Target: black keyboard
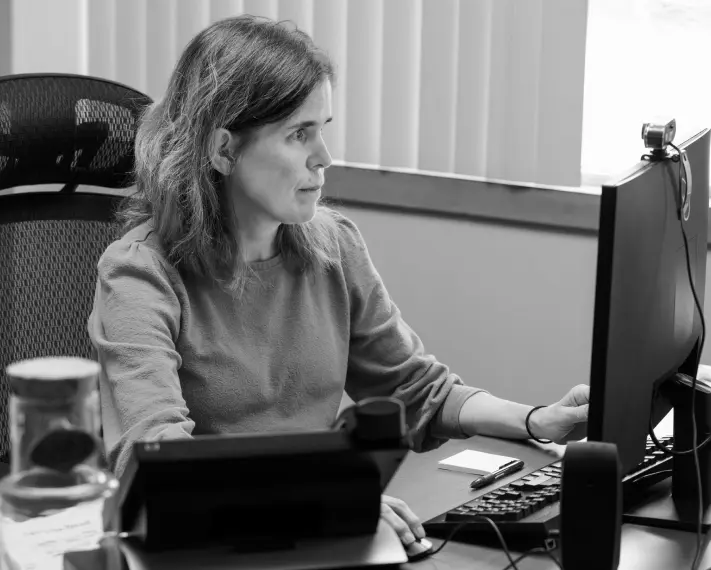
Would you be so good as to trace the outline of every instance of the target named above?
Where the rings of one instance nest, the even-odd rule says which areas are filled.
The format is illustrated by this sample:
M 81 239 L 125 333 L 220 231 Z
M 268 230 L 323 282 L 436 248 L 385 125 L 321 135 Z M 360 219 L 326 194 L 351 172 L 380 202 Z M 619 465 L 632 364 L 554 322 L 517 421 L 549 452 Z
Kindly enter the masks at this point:
M 454 508 L 424 524 L 427 535 L 438 538 L 447 538 L 457 526 L 461 525 L 452 539 L 456 541 L 499 546 L 498 538 L 491 524 L 479 517 L 484 516 L 494 521 L 511 549 L 522 550 L 541 545 L 548 539 L 556 535 L 559 527 L 559 507 L 562 467 L 562 461 L 555 461 L 537 470 Z M 671 457 L 656 449 L 649 438 L 644 459 L 637 468 L 623 478 L 623 494 L 627 495 L 629 490 L 647 487 L 669 476 L 668 472 L 671 468 Z M 662 437 L 659 442 L 669 449 L 673 446 L 673 437 Z
M 646 455 L 640 464 L 631 472 L 623 478 L 623 489 L 625 493 L 632 489 L 648 487 L 662 479 L 669 477 L 672 466 L 672 456 L 671 456 L 656 448 L 653 442 L 648 437 L 646 448 Z M 660 443 L 668 449 L 672 449 L 674 442 L 673 436 L 669 436 L 659 438 Z

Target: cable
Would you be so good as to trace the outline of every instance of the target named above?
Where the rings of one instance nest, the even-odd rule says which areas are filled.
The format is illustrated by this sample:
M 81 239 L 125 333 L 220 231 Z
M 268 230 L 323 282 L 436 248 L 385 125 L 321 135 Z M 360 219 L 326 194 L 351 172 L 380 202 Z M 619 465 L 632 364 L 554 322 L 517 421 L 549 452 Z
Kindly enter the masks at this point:
M 697 544 L 696 553 L 692 565 L 692 569 L 697 569 L 702 550 L 702 523 L 704 511 L 702 501 L 702 485 L 698 452 L 698 435 L 695 407 L 697 375 L 706 334 L 705 320 L 695 287 L 691 270 L 689 246 L 680 210 L 680 226 L 684 243 L 689 282 L 697 309 L 699 313 L 702 327 L 702 331 L 694 375 L 692 379 L 691 411 L 692 417 L 692 444 L 697 483 L 698 495 L 697 530 Z M 682 170 L 681 149 L 670 143 L 679 155 L 679 190 L 681 190 L 682 178 Z
M 683 222 L 683 218 L 681 213 L 683 206 L 680 199 L 679 214 L 680 226 L 684 243 L 687 274 L 695 303 L 695 307 L 699 313 L 702 329 L 696 367 L 698 369 L 706 335 L 706 329 L 705 318 L 698 297 L 691 272 L 690 256 L 688 242 Z M 672 456 L 678 456 L 691 454 L 698 455 L 698 451 L 711 442 L 711 434 L 702 443 L 698 444 L 696 430 L 697 430 L 695 414 L 692 414 L 692 420 L 693 442 L 692 448 L 685 450 L 669 449 L 662 445 L 654 432 L 652 424 L 652 418 L 650 413 L 649 430 L 649 434 L 654 443 L 657 448 L 666 454 Z M 681 190 L 682 180 L 682 171 L 681 150 L 672 143 L 668 143 L 678 152 L 677 156 L 672 157 L 672 160 L 676 159 L 679 164 L 678 176 L 679 190 Z M 692 377 L 692 411 L 695 410 L 696 377 Z M 698 456 L 694 461 L 698 466 Z
M 486 520 L 492 527 L 497 535 L 500 542 L 509 561 L 509 566 L 513 568 L 514 570 L 518 570 L 516 564 L 511 555 L 511 553 L 505 540 L 498 527 L 493 520 L 488 517 L 484 516 L 479 516 L 476 518 L 480 518 Z
M 531 555 L 539 552 L 547 554 L 557 565 L 562 570 L 561 564 L 550 552 L 551 549 L 546 547 L 536 547 L 524 553 L 516 559 L 513 558 L 506 542 L 501 532 L 495 522 L 488 517 L 480 515 L 472 518 L 472 521 L 467 521 L 459 523 L 452 523 L 453 529 L 440 545 L 426 557 L 429 558 L 440 552 L 444 547 L 447 544 L 451 541 L 455 534 L 472 522 L 477 519 L 484 520 L 492 527 L 507 558 L 509 563 L 504 570 L 510 570 L 508 569 L 518 570 L 517 563 L 524 558 Z
M 563 567 L 559 560 L 552 554 L 551 550 L 544 547 L 535 547 L 525 552 L 515 559 L 514 562 L 518 563 L 524 559 L 532 555 L 537 554 L 545 554 L 555 563 L 557 567 L 563 570 Z M 515 567 L 513 567 L 509 564 L 502 570 L 508 570 Z
M 444 540 L 436 549 L 431 552 L 427 558 L 431 557 L 440 552 L 452 539 L 454 535 L 468 524 L 468 522 L 462 522 L 461 524 L 455 525 L 453 529 L 450 533 Z
M 517 564 L 524 559 L 532 555 L 539 554 L 545 554 L 555 562 L 558 567 L 562 570 L 562 565 L 552 553 L 550 548 L 542 547 L 535 547 L 526 551 L 513 560 Z M 514 567 L 509 564 L 501 570 L 509 570 Z
M 498 527 L 494 521 L 488 517 L 480 515 L 472 518 L 472 522 L 477 519 L 484 520 L 491 525 L 509 561 L 507 568 L 511 568 L 517 570 L 516 561 L 512 558 L 511 553 L 505 540 Z M 434 550 L 430 554 L 427 558 L 435 555 L 452 539 L 457 532 L 468 525 L 470 521 L 458 523 L 452 523 L 456 526 L 443 542 Z
M 517 564 L 524 559 L 535 554 L 545 554 L 554 561 L 558 568 L 563 569 L 561 564 L 551 551 L 557 547 L 547 545 L 539 547 L 535 547 L 526 551 L 514 559 L 502 534 L 494 521 L 488 517 L 484 516 L 478 516 L 472 518 L 481 519 L 487 521 L 493 528 L 509 562 L 503 570 L 518 570 Z M 452 539 L 460 530 L 470 524 L 470 520 L 459 523 L 451 523 L 454 527 L 449 534 L 440 545 L 426 557 L 429 558 L 440 552 Z M 555 545 L 555 541 L 547 541 Z
M 685 230 L 682 212 L 683 206 L 683 201 L 680 196 L 679 203 L 679 221 L 684 244 L 688 279 L 696 307 L 699 314 L 702 329 L 695 367 L 696 372 L 691 379 L 692 448 L 682 451 L 673 449 L 669 450 L 661 444 L 651 428 L 651 417 L 650 421 L 650 436 L 657 448 L 670 455 L 682 455 L 693 454 L 696 474 L 698 494 L 697 530 L 696 534 L 697 542 L 696 550 L 691 569 L 695 570 L 698 566 L 702 549 L 702 523 L 704 510 L 702 504 L 702 487 L 700 467 L 698 453 L 700 448 L 707 444 L 711 439 L 711 435 L 699 446 L 698 441 L 697 424 L 695 410 L 697 375 L 706 335 L 706 326 L 703 311 L 696 290 L 692 274 L 688 241 Z M 671 142 L 670 146 L 676 150 L 678 154 L 679 169 L 678 182 L 678 191 L 681 192 L 682 182 L 682 151 Z
M 666 469 L 650 473 L 646 473 L 639 476 L 630 480 L 629 479 L 629 483 L 634 484 L 645 479 L 661 475 L 664 475 L 668 473 L 671 474 L 673 470 L 671 469 Z M 661 479 L 667 478 L 666 476 Z
M 667 449 L 658 439 L 654 431 L 652 424 L 652 418 L 650 417 L 648 432 L 655 445 L 656 448 L 662 451 L 667 455 L 672 456 L 680 456 L 692 454 L 705 447 L 711 440 L 711 434 L 701 443 L 689 449 L 685 450 Z

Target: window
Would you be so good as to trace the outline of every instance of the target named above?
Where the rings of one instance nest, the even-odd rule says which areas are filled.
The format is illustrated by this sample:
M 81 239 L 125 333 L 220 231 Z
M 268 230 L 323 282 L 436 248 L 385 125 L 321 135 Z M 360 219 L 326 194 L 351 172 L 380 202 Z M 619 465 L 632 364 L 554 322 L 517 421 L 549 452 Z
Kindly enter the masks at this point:
M 343 163 L 486 179 L 576 187 L 579 183 L 587 0 L 189 0 L 65 0 L 58 9 L 54 0 L 12 0 L 12 73 L 47 71 L 81 73 L 117 80 L 156 97 L 161 97 L 176 59 L 191 37 L 212 21 L 245 12 L 294 22 L 330 53 L 339 69 L 339 85 L 334 94 L 334 121 L 326 133 L 333 157 Z
M 676 118 L 677 132 L 674 142 L 678 144 L 703 128 L 711 127 L 711 76 L 708 65 L 711 54 L 711 3 L 707 0 L 591 0 L 589 4 L 583 125 L 582 169 L 585 181 L 596 183 L 634 165 L 644 152 L 641 129 L 643 123 Z

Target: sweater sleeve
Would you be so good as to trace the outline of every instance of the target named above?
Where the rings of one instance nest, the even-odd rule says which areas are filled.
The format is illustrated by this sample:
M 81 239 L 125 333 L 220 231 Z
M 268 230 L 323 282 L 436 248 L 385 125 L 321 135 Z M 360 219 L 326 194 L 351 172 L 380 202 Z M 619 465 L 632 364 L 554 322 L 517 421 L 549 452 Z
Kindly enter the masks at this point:
M 127 243 L 119 240 L 107 248 L 98 265 L 98 276 L 93 309 L 88 322 L 88 331 L 102 369 L 99 383 L 103 428 L 109 464 L 118 476 L 122 473 L 130 456 L 133 443 L 140 440 L 172 439 L 190 437 L 194 426 L 183 398 L 177 370 L 181 367 L 181 358 L 174 345 L 180 329 L 181 308 L 168 267 L 149 246 L 137 241 Z
M 393 396 L 404 402 L 406 409 L 406 420 L 412 436 L 415 451 L 425 451 L 436 448 L 448 439 L 467 437 L 459 423 L 459 413 L 465 401 L 471 396 L 482 390 L 464 385 L 461 379 L 425 350 L 420 338 L 404 321 L 398 308 L 392 300 L 370 258 L 364 241 L 357 227 L 348 219 L 338 215 L 341 256 L 350 298 L 351 332 L 346 391 L 353 400 L 374 396 Z

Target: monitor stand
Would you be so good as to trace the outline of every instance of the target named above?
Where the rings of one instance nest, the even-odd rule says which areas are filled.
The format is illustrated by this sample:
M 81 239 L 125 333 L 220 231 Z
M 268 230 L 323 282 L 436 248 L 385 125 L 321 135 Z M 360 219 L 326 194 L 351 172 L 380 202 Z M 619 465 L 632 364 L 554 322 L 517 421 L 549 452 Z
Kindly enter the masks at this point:
M 230 570 L 236 568 L 249 568 L 253 570 L 320 570 L 330 568 L 359 568 L 397 566 L 407 562 L 407 556 L 398 536 L 391 526 L 380 519 L 375 534 L 334 539 L 323 539 L 307 540 L 297 543 L 293 549 L 250 553 L 237 553 L 224 548 L 210 548 L 195 550 L 173 550 L 161 552 L 147 552 L 142 549 L 139 542 L 128 539 L 121 542 L 121 549 L 130 570 L 193 570 L 197 568 L 208 570 Z
M 633 502 L 633 506 L 626 508 L 622 518 L 623 523 L 629 523 L 652 527 L 695 532 L 697 531 L 697 521 L 698 513 L 697 506 L 688 502 L 676 500 L 671 494 L 672 478 L 670 477 L 649 488 L 643 496 Z M 702 522 L 702 533 L 707 533 L 711 528 L 711 507 L 706 507 Z M 695 480 L 691 480 L 687 483 L 696 487 Z
M 711 443 L 698 450 L 699 471 L 701 478 L 701 498 L 698 489 L 696 466 L 693 455 L 674 456 L 672 460 L 672 476 L 650 487 L 638 496 L 625 498 L 626 503 L 623 521 L 648 526 L 693 532 L 697 531 L 699 501 L 702 505 L 702 532 L 705 533 L 711 529 Z M 691 449 L 694 443 L 693 438 L 691 396 L 691 386 L 676 381 L 666 383 L 663 390 L 674 410 L 673 417 L 675 448 L 683 450 Z M 706 381 L 697 381 L 694 412 L 696 416 L 697 439 L 699 443 L 705 440 L 711 432 L 711 387 Z

